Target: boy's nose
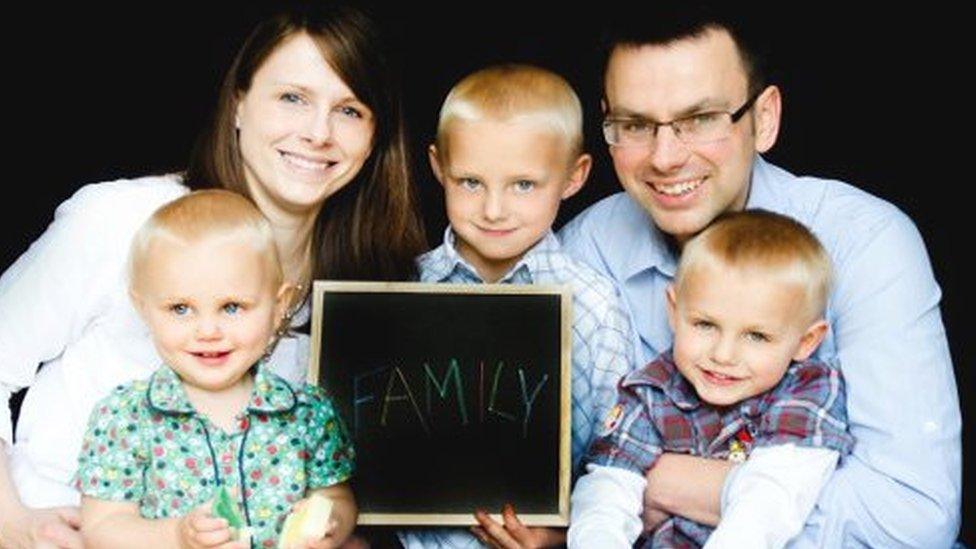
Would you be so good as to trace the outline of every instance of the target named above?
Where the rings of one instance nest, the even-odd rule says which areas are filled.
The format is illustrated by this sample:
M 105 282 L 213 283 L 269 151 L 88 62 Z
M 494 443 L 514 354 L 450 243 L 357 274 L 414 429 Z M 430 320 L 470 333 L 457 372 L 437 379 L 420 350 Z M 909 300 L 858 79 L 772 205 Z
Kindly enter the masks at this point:
M 735 343 L 732 337 L 719 337 L 715 342 L 711 349 L 711 359 L 714 364 L 725 366 L 732 366 L 735 362 Z
M 500 192 L 488 192 L 485 198 L 483 206 L 483 214 L 486 220 L 493 221 L 504 219 L 505 215 L 505 211 L 504 198 Z
M 220 339 L 222 336 L 222 329 L 219 322 L 217 319 L 211 318 L 202 318 L 197 322 L 195 334 L 196 338 L 200 340 L 211 340 Z

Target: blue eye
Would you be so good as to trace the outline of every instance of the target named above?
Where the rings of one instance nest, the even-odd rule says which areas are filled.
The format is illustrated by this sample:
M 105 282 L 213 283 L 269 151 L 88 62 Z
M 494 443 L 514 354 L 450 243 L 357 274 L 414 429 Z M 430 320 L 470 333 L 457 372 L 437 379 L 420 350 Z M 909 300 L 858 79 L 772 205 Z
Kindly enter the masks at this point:
M 710 330 L 714 328 L 715 324 L 709 321 L 703 320 L 698 320 L 693 323 L 694 327 L 700 330 Z
M 364 118 L 364 114 L 359 109 L 349 106 L 343 106 L 339 108 L 339 112 L 348 117 L 360 119 Z
M 770 341 L 770 337 L 764 333 L 755 331 L 751 331 L 746 334 L 746 338 L 750 341 L 758 343 L 761 343 Z
M 186 304 L 181 303 L 177 303 L 169 306 L 169 310 L 176 315 L 183 316 L 189 313 L 190 309 Z
M 520 193 L 525 193 L 529 192 L 535 188 L 536 184 L 534 181 L 528 180 L 520 180 L 515 183 L 515 190 Z
M 294 92 L 283 92 L 279 97 L 280 100 L 287 103 L 300 104 L 305 104 L 306 102 L 305 98 L 299 94 Z
M 223 305 L 223 311 L 230 315 L 234 315 L 238 313 L 242 308 L 241 304 L 235 302 L 231 302 Z
M 480 181 L 474 178 L 465 177 L 458 179 L 458 184 L 463 188 L 469 191 L 475 192 L 480 189 L 482 185 Z

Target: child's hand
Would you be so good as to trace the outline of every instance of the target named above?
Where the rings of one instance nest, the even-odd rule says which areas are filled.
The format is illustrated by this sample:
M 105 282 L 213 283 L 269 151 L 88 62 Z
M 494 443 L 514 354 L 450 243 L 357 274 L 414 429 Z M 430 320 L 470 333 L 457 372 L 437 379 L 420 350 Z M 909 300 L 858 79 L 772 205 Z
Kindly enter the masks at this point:
M 503 523 L 499 524 L 490 517 L 486 511 L 482 510 L 475 511 L 475 517 L 479 525 L 471 528 L 471 532 L 483 543 L 494 548 L 517 549 L 531 549 L 560 546 L 566 543 L 566 529 L 539 527 L 528 527 L 522 524 L 511 504 L 505 504 L 502 510 Z
M 338 540 L 335 536 L 338 524 L 335 519 L 330 519 L 327 526 L 326 531 L 323 537 L 319 539 L 306 539 L 301 547 L 303 549 L 332 549 L 340 546 L 342 540 Z
M 299 540 L 295 540 L 290 544 L 281 546 L 287 549 L 331 549 L 339 546 L 343 540 L 337 538 L 338 522 L 335 518 L 329 518 L 320 537 L 309 537 Z M 309 504 L 309 499 L 307 498 L 296 503 L 293 507 L 291 513 L 297 516 L 301 514 Z M 309 520 L 307 515 L 304 519 Z M 283 537 L 286 532 L 282 532 Z M 302 531 L 300 527 L 298 531 Z
M 206 548 L 233 549 L 247 549 L 249 544 L 245 541 L 234 541 L 234 534 L 225 519 L 214 517 L 211 513 L 212 501 L 195 508 L 179 521 L 178 530 L 180 545 L 182 549 L 201 549 Z

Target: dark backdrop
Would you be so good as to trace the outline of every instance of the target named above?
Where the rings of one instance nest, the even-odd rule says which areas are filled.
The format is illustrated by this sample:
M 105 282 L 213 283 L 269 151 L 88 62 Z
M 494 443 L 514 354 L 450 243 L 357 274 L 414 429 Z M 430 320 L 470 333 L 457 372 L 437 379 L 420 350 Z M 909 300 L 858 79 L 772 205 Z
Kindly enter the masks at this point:
M 868 15 L 850 14 L 843 5 L 816 2 L 797 7 L 747 5 L 752 22 L 769 30 L 772 57 L 785 98 L 784 123 L 779 142 L 768 158 L 796 173 L 840 178 L 894 202 L 916 221 L 927 244 L 943 294 L 942 310 L 949 336 L 963 410 L 965 454 L 973 455 L 975 407 L 968 398 L 974 388 L 973 320 L 962 307 L 971 303 L 968 285 L 973 270 L 962 259 L 969 223 L 973 159 L 960 145 L 971 140 L 971 104 L 959 73 L 968 70 L 960 57 L 966 33 L 954 22 L 961 17 L 928 2 L 924 9 L 891 8 Z M 4 195 L 0 202 L 0 269 L 4 269 L 44 230 L 56 205 L 85 183 L 182 168 L 193 140 L 213 104 L 218 80 L 253 21 L 268 10 L 268 4 L 190 6 L 174 3 L 149 2 L 127 7 L 27 5 L 6 16 L 7 44 L 3 72 L 6 106 L 2 125 L 6 139 Z M 429 173 L 422 151 L 432 137 L 437 108 L 453 81 L 491 61 L 528 61 L 562 72 L 579 91 L 587 113 L 587 144 L 597 161 L 586 190 L 563 206 L 559 226 L 594 200 L 618 190 L 605 148 L 598 138 L 599 62 L 597 22 L 605 11 L 631 10 L 640 18 L 639 8 L 606 1 L 588 11 L 526 7 L 529 3 L 451 4 L 436 9 L 411 2 L 409 7 L 370 6 L 388 30 L 391 46 L 402 67 L 406 106 L 431 242 L 438 240 L 445 221 L 439 190 Z M 975 513 L 973 474 L 964 477 L 964 517 Z M 973 520 L 963 524 L 963 540 L 976 544 Z

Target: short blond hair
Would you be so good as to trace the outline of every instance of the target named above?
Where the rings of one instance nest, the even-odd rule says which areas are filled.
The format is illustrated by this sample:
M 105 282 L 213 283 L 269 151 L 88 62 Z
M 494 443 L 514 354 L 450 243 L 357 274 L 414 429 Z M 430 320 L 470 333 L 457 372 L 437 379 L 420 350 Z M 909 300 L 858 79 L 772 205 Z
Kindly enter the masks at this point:
M 564 138 L 570 154 L 577 156 L 583 151 L 582 107 L 577 95 L 566 79 L 551 71 L 530 65 L 514 64 L 502 64 L 488 67 L 477 71 L 464 78 L 452 88 L 440 110 L 437 130 L 436 145 L 441 154 L 449 156 L 449 134 L 451 125 L 459 120 L 468 122 L 488 120 L 507 122 L 531 122 L 552 130 L 554 134 Z
M 823 316 L 830 290 L 832 279 L 830 258 L 816 237 L 804 225 L 789 217 L 762 209 L 723 214 L 684 246 L 675 278 L 675 287 L 679 292 L 683 280 L 691 273 L 703 267 L 716 267 L 722 269 L 755 269 L 781 282 L 800 286 L 806 294 L 806 304 L 812 320 Z
M 249 243 L 264 259 L 275 288 L 282 283 L 283 275 L 270 224 L 253 203 L 246 198 L 234 192 L 218 189 L 211 189 L 191 192 L 157 209 L 135 234 L 130 248 L 129 261 L 129 288 L 135 292 L 137 283 L 141 280 L 151 246 L 154 241 L 161 240 L 183 245 L 198 243 L 211 239 L 231 239 Z

